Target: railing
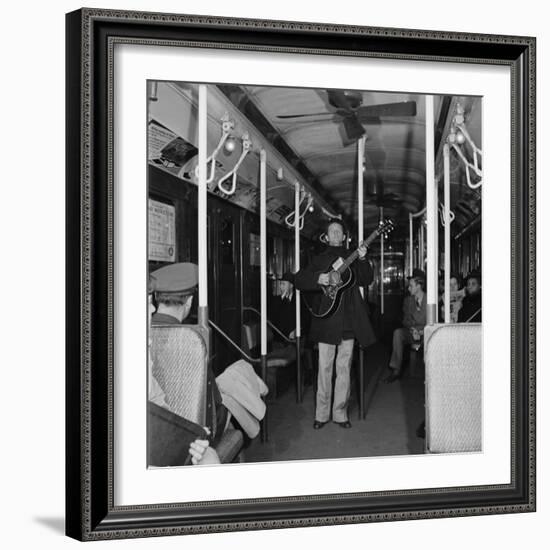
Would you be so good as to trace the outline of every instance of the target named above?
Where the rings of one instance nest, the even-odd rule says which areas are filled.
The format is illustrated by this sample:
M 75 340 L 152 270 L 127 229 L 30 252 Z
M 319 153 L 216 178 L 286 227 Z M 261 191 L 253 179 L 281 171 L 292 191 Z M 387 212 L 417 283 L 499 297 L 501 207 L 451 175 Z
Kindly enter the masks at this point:
M 258 364 L 261 362 L 261 358 L 254 358 L 249 355 L 226 333 L 218 326 L 211 320 L 209 318 L 209 323 L 215 331 L 219 334 L 239 352 L 244 358 L 253 363 Z
M 267 318 L 267 323 L 270 328 L 288 343 L 290 344 L 294 344 L 297 342 L 293 339 L 289 338 L 278 328 L 268 319 Z M 261 316 L 260 312 L 256 309 L 250 306 L 243 307 L 243 311 L 251 311 L 255 313 L 259 316 Z

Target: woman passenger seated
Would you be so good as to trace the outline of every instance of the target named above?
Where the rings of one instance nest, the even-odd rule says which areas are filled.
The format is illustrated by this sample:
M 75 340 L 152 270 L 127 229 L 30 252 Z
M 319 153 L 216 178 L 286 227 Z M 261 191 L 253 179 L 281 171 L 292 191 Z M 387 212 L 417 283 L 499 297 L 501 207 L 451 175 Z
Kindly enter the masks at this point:
M 464 288 L 461 288 L 461 283 L 459 277 L 451 273 L 450 280 L 450 323 L 458 323 L 458 315 L 462 305 L 462 301 L 466 293 Z M 442 323 L 445 319 L 445 307 L 444 284 L 444 280 L 441 280 L 440 291 L 440 317 L 439 319 Z
M 482 316 L 481 275 L 477 272 L 472 272 L 467 276 L 466 295 L 462 301 L 462 306 L 458 314 L 458 322 L 481 322 Z

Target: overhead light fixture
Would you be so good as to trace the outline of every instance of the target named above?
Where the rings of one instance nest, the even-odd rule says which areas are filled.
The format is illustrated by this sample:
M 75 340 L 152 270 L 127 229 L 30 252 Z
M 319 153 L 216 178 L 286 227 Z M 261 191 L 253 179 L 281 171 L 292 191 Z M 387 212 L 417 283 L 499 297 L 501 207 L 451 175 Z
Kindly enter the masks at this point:
M 235 150 L 237 146 L 237 141 L 232 135 L 225 140 L 224 147 L 224 151 L 228 153 L 233 153 Z

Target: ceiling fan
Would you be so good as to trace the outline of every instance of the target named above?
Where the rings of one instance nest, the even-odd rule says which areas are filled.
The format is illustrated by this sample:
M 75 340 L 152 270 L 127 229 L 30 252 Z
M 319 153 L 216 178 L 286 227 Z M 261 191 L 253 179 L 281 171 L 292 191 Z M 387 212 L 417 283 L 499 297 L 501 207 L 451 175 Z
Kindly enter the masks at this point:
M 362 123 L 380 124 L 380 117 L 403 116 L 416 116 L 416 101 L 410 101 L 373 105 L 362 105 L 363 99 L 362 93 L 357 91 L 327 90 L 329 104 L 335 109 L 331 112 L 283 115 L 278 115 L 277 119 L 287 119 L 311 117 L 326 115 L 342 122 L 345 134 L 350 143 L 360 138 L 366 133 Z

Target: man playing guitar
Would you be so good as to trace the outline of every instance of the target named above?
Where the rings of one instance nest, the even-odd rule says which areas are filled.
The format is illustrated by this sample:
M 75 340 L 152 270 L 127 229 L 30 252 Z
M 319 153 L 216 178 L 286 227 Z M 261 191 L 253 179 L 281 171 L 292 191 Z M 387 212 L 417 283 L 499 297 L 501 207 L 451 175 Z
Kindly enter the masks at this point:
M 373 281 L 373 270 L 366 259 L 367 249 L 362 242 L 357 251 L 358 260 L 347 267 L 353 277 L 346 286 L 342 287 L 342 293 L 336 307 L 328 309 L 329 314 L 313 315 L 310 330 L 310 340 L 319 344 L 319 368 L 314 429 L 321 429 L 330 419 L 333 363 L 336 354 L 336 375 L 332 413 L 332 420 L 343 428 L 351 428 L 347 410 L 350 393 L 350 370 L 355 338 L 362 346 L 367 347 L 375 342 L 375 335 L 369 319 L 366 304 L 359 291 L 359 286 L 367 287 Z M 315 291 L 321 309 L 323 309 L 323 301 L 329 299 L 327 289 L 335 283 L 334 272 L 350 252 L 343 245 L 346 238 L 344 224 L 338 219 L 329 220 L 326 231 L 328 245 L 322 253 L 314 257 L 308 266 L 295 274 L 295 286 L 303 292 Z

